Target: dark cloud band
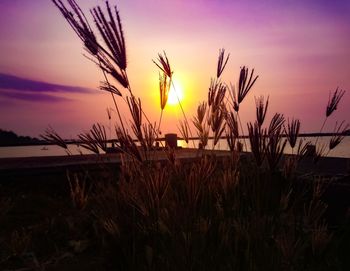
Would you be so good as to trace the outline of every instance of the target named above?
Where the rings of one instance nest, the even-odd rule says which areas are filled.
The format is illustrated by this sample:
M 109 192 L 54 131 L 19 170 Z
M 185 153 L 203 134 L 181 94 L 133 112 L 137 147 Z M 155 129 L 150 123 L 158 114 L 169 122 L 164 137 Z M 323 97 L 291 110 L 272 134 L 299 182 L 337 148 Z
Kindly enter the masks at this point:
M 11 75 L 2 73 L 0 73 L 0 89 L 11 89 L 23 91 L 46 92 L 62 92 L 85 93 L 93 93 L 94 90 L 86 88 L 74 86 L 71 86 L 55 84 L 39 81 L 28 79 Z
M 12 99 L 35 102 L 59 102 L 70 101 L 71 99 L 54 95 L 51 94 L 69 93 L 92 94 L 98 92 L 92 89 L 74 86 L 70 86 L 50 83 L 34 80 L 24 78 L 7 74 L 0 73 L 0 96 L 8 99 Z
M 65 102 L 70 101 L 72 100 L 64 97 L 63 97 L 42 93 L 33 93 L 29 92 L 25 93 L 17 91 L 5 91 L 1 90 L 0 93 L 0 97 L 8 98 L 13 99 L 25 101 L 38 102 Z

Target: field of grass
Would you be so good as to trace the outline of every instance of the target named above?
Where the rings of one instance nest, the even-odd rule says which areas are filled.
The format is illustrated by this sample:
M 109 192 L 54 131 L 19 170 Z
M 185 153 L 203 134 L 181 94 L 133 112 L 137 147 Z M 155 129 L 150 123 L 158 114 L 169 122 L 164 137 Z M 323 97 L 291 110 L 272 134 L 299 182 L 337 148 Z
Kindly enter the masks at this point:
M 118 141 L 114 147 L 120 154 L 121 163 L 113 168 L 102 166 L 98 172 L 80 170 L 54 176 L 40 176 L 4 183 L 0 188 L 1 198 L 0 205 L 1 243 L 0 268 L 4 270 L 301 270 L 348 270 L 350 265 L 346 253 L 349 249 L 349 205 L 333 204 L 333 199 L 347 198 L 349 175 L 340 180 L 332 176 L 300 173 L 297 169 L 300 162 L 308 155 L 316 163 L 343 140 L 348 126 L 342 122 L 337 126 L 328 146 L 318 144 L 318 138 L 313 142 L 297 141 L 301 124 L 299 120 L 286 118 L 282 113 L 276 113 L 269 122 L 265 119 L 270 99 L 262 96 L 256 99 L 256 119 L 246 124 L 250 137 L 241 144 L 237 140 L 244 130 L 239 114 L 242 104 L 258 79 L 254 69 L 241 67 L 236 85 L 228 85 L 221 79 L 230 55 L 223 49 L 219 51 L 217 72 L 209 87 L 207 100 L 200 103 L 195 117 L 189 118 L 179 102 L 183 116 L 179 124 L 179 131 L 184 139 L 191 144 L 190 137 L 197 136 L 200 142 L 198 149 L 215 149 L 220 139 L 226 137 L 230 149 L 229 156 L 218 159 L 214 153 L 199 154 L 190 161 L 183 161 L 170 146 L 160 146 L 160 150 L 155 150 L 155 143 L 160 134 L 163 111 L 166 105 L 172 81 L 173 71 L 166 53 L 160 54 L 154 62 L 160 71 L 160 116 L 157 124 L 150 121 L 142 108 L 142 103 L 131 88 L 127 72 L 126 45 L 119 13 L 106 2 L 106 8 L 93 8 L 91 12 L 99 38 L 74 0 L 69 0 L 67 4 L 59 0 L 52 1 L 81 40 L 91 59 L 100 69 L 104 79 L 101 89 L 110 93 L 117 113 L 115 135 Z M 106 129 L 102 124 L 94 124 L 90 131 L 79 135 L 81 146 L 99 155 L 108 151 Z M 330 96 L 320 133 L 339 104 L 346 91 L 337 88 Z M 65 142 L 55 130 L 49 128 L 42 137 L 60 146 L 70 154 Z M 124 122 L 119 110 L 120 103 L 127 103 L 132 124 Z M 293 150 L 293 155 L 282 161 L 283 151 L 288 143 Z M 150 158 L 160 151 L 166 159 L 161 162 Z M 249 155 L 241 156 L 241 151 L 247 149 L 248 143 L 252 150 Z M 208 137 L 214 137 L 213 146 L 208 146 Z

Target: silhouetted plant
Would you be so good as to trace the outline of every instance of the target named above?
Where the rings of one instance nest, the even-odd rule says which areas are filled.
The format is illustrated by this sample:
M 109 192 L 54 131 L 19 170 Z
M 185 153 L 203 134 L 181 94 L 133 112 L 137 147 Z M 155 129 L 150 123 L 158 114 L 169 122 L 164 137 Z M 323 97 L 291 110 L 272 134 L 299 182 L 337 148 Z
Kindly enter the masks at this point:
M 116 134 L 119 145 L 120 150 L 121 150 L 127 155 L 133 158 L 135 158 L 139 161 L 142 162 L 143 160 L 142 156 L 138 147 L 130 135 L 125 135 L 120 128 L 117 127 L 116 130 Z
M 333 149 L 341 143 L 345 136 L 345 132 L 348 130 L 349 126 L 349 124 L 348 124 L 343 127 L 344 123 L 344 121 L 343 121 L 338 125 L 337 121 L 333 132 L 333 135 L 330 140 L 329 145 L 329 151 Z
M 56 145 L 62 148 L 66 151 L 67 154 L 71 154 L 66 143 L 64 139 L 62 139 L 60 135 L 51 127 L 47 128 L 45 131 L 45 133 L 40 137 L 42 138 L 48 142 Z
M 244 66 L 242 67 L 241 67 L 238 85 L 237 97 L 235 94 L 234 97 L 235 97 L 234 104 L 236 104 L 237 111 L 238 113 L 239 107 L 239 106 L 243 101 L 246 96 L 258 78 L 258 76 L 253 77 L 254 75 L 254 70 L 253 68 L 249 76 L 249 69 Z
M 248 132 L 251 149 L 252 152 L 254 156 L 257 165 L 259 168 L 262 164 L 265 156 L 266 136 L 266 132 L 265 129 L 261 129 L 256 121 L 254 124 L 250 123 L 248 123 Z
M 345 92 L 344 90 L 339 90 L 339 88 L 337 88 L 333 94 L 331 98 L 331 92 L 330 94 L 327 106 L 326 113 L 326 117 L 329 117 L 337 108 L 339 103 L 343 96 L 344 96 Z
M 268 130 L 268 134 L 270 135 L 275 134 L 280 134 L 281 130 L 282 132 L 283 125 L 285 121 L 283 114 L 277 113 L 272 117 Z
M 86 177 L 82 180 L 80 180 L 77 174 L 73 174 L 73 178 L 69 173 L 67 173 L 68 183 L 69 181 L 70 193 L 71 199 L 75 208 L 79 210 L 83 210 L 86 206 L 88 202 L 90 189 L 92 187 L 87 187 L 86 181 Z
M 288 118 L 287 124 L 287 128 L 286 126 L 284 126 L 284 130 L 287 136 L 288 141 L 293 151 L 297 141 L 300 129 L 300 121 L 297 119 L 292 119 L 290 122 Z
M 220 49 L 219 52 L 218 62 L 217 69 L 217 78 L 219 78 L 224 70 L 229 59 L 230 55 L 230 54 L 227 55 L 225 60 L 225 49 Z
M 282 130 L 280 125 L 280 128 L 276 130 L 272 133 L 268 133 L 267 139 L 266 150 L 266 156 L 269 166 L 270 170 L 272 171 L 276 170 L 284 151 L 285 146 L 287 142 L 287 140 L 282 140 L 281 134 Z
M 186 143 L 188 144 L 189 140 L 189 130 L 188 126 L 186 122 L 180 121 L 179 124 L 180 125 L 179 129 L 182 136 Z
M 260 127 L 263 125 L 266 115 L 268 107 L 269 100 L 269 96 L 267 99 L 265 104 L 264 97 L 262 96 L 258 97 L 260 98 L 255 99 L 256 107 L 256 116 L 257 122 Z
M 92 128 L 89 132 L 79 134 L 78 137 L 82 142 L 80 146 L 91 151 L 96 154 L 100 154 L 100 149 L 105 152 L 107 151 L 107 137 L 106 133 L 105 128 L 104 126 L 98 123 L 99 124 L 94 124 Z
M 311 142 L 310 141 L 306 141 L 305 144 L 303 140 L 300 140 L 298 145 L 297 156 L 298 156 L 302 158 L 303 157 L 307 154 L 307 150 L 308 148 L 311 144 Z
M 197 134 L 199 138 L 200 143 L 203 148 L 205 148 L 208 142 L 209 132 L 209 128 L 207 124 L 206 117 L 208 113 L 207 112 L 207 102 L 203 102 L 198 105 L 197 110 L 197 116 L 194 117 L 192 121 L 197 131 Z
M 158 139 L 157 124 L 143 123 L 144 115 L 140 100 L 133 95 L 126 73 L 125 42 L 118 11 L 114 17 L 108 3 L 106 16 L 99 7 L 92 10 L 96 25 L 106 45 L 106 49 L 97 46 L 97 64 L 108 73 L 118 72 L 120 86 L 128 89 L 131 97 L 125 99 L 130 111 L 133 137 L 120 127 L 116 127 L 117 142 L 115 147 L 120 151 L 121 165 L 117 179 L 109 179 L 105 182 L 96 182 L 93 193 L 87 197 L 83 183 L 70 183 L 78 205 L 85 209 L 87 200 L 93 202 L 91 213 L 97 238 L 103 243 L 101 251 L 111 251 L 112 257 L 106 256 L 106 260 L 114 269 L 129 270 L 318 270 L 320 266 L 310 255 L 317 257 L 332 247 L 333 236 L 324 222 L 326 206 L 322 196 L 326 188 L 315 182 L 300 180 L 295 169 L 298 162 L 305 154 L 309 143 L 297 142 L 300 126 L 299 120 L 288 121 L 286 127 L 284 116 L 279 113 L 274 115 L 269 125 L 264 126 L 269 99 L 265 100 L 261 97 L 256 100 L 256 121 L 247 125 L 253 157 L 238 154 L 239 122 L 243 133 L 238 112 L 240 105 L 255 83 L 258 77 L 245 66 L 241 68 L 236 92 L 219 80 L 228 62 L 229 54 L 225 57 L 225 51 L 220 49 L 215 79 L 211 81 L 206 102 L 200 103 L 192 121 L 203 149 L 208 145 L 209 135 L 213 135 L 214 147 L 223 136 L 225 130 L 230 151 L 228 157 L 208 156 L 206 151 L 197 151 L 198 155 L 189 162 L 178 158 L 178 150 L 164 148 L 161 157 L 160 152 L 151 152 L 153 144 Z M 162 73 L 160 81 L 160 109 L 164 110 L 173 75 L 166 52 L 154 62 Z M 281 159 L 287 140 L 282 138 L 284 130 L 292 148 L 297 146 L 298 150 L 294 160 L 284 163 L 286 174 L 282 175 Z M 107 147 L 97 142 L 106 139 L 104 128 L 96 126 L 85 140 L 98 150 Z M 179 128 L 184 139 L 188 141 L 192 132 L 185 114 Z M 336 255 L 332 252 L 319 261 L 323 263 L 322 270 L 335 266 Z M 123 92 L 111 85 L 106 81 L 103 90 L 119 95 Z M 344 93 L 340 92 L 328 106 L 333 112 Z M 46 136 L 64 146 L 55 132 Z M 318 145 L 316 158 L 324 152 Z M 70 5 L 75 8 L 75 2 L 69 1 Z M 83 23 L 78 19 L 77 28 Z M 81 13 L 80 8 L 72 14 Z M 340 139 L 334 138 L 333 145 Z
M 337 108 L 339 103 L 343 96 L 344 96 L 345 92 L 344 90 L 339 90 L 338 86 L 337 88 L 332 95 L 330 90 L 329 95 L 327 106 L 326 109 L 326 116 L 322 125 L 319 133 L 321 133 L 323 130 L 328 118 Z M 316 146 L 319 138 L 319 136 L 316 139 L 315 144 Z
M 158 129 L 158 134 L 160 131 L 160 127 L 162 119 L 163 113 L 163 111 L 167 103 L 170 89 L 171 80 L 164 72 L 162 76 L 160 73 L 159 77 L 159 81 L 160 99 L 160 103 L 161 111 Z
M 156 139 L 154 131 L 156 126 L 156 123 L 154 123 L 154 125 L 147 123 L 143 123 L 142 127 L 143 129 L 143 131 L 144 141 L 147 147 L 147 150 L 151 150 L 153 147 L 156 140 Z
M 144 148 L 145 146 L 142 131 L 142 109 L 141 100 L 134 97 L 130 97 L 132 98 L 127 97 L 127 102 L 132 118 L 131 128 L 132 128 L 134 134 Z
M 236 148 L 236 144 L 239 136 L 239 132 L 238 123 L 236 118 L 233 112 L 227 112 L 226 117 L 226 134 L 228 145 L 231 151 L 235 150 Z
M 80 39 L 84 44 L 85 47 L 90 54 L 97 56 L 99 50 L 99 46 L 97 42 L 96 38 L 84 14 L 78 5 L 75 0 L 67 0 L 68 4 L 72 10 L 68 10 L 68 9 L 61 0 L 51 0 L 61 12 L 64 17 Z
M 120 96 L 122 96 L 121 92 L 114 86 L 110 84 L 107 82 L 101 82 L 100 89 L 117 95 Z

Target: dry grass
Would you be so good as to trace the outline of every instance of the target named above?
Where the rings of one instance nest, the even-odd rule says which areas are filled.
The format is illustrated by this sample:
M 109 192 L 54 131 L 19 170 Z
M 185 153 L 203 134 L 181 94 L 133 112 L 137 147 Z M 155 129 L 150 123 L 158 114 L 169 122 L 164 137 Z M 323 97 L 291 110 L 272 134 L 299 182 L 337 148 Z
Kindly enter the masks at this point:
M 256 120 L 247 123 L 252 154 L 241 157 L 237 144 L 239 137 L 239 125 L 243 131 L 238 112 L 242 102 L 251 90 L 259 76 L 244 66 L 240 69 L 237 92 L 219 80 L 229 59 L 224 50 L 219 51 L 216 78 L 211 80 L 207 100 L 199 104 L 196 114 L 192 121 L 202 148 L 207 148 L 209 137 L 213 136 L 213 149 L 226 134 L 231 151 L 228 159 L 200 155 L 189 164 L 178 159 L 174 150 L 162 148 L 168 159 L 161 162 L 148 159 L 160 131 L 161 117 L 157 128 L 148 119 L 142 108 L 141 100 L 133 95 L 126 73 L 126 47 L 120 17 L 115 8 L 115 18 L 107 1 L 107 15 L 98 7 L 91 10 L 95 23 L 104 43 L 104 47 L 96 41 L 92 42 L 92 32 L 74 1 L 67 1 L 74 12 L 70 13 L 59 0 L 54 2 L 94 56 L 100 68 L 117 81 L 130 95 L 126 100 L 129 110 L 133 137 L 118 124 L 116 128 L 117 147 L 121 152 L 122 162 L 119 178 L 99 183 L 90 194 L 83 183 L 76 181 L 70 182 L 72 199 L 76 206 L 86 212 L 87 202 L 92 201 L 90 214 L 96 221 L 96 239 L 101 240 L 101 251 L 108 251 L 112 254 L 106 257 L 114 269 L 127 270 L 328 270 L 337 266 L 336 253 L 331 251 L 333 238 L 325 222 L 326 205 L 322 198 L 323 191 L 318 182 L 302 181 L 296 170 L 298 161 L 305 155 L 308 143 L 299 142 L 296 158 L 281 165 L 282 155 L 288 140 L 293 149 L 297 144 L 301 122 L 293 119 L 285 125 L 284 114 L 276 113 L 268 125 L 264 125 L 268 106 L 262 97 L 256 100 Z M 154 62 L 163 74 L 160 79 L 161 115 L 165 107 L 173 73 L 168 57 L 165 53 Z M 103 126 L 94 126 L 92 130 L 82 138 L 86 147 L 96 152 L 100 149 L 105 150 L 106 135 Z M 183 138 L 188 141 L 191 134 L 191 128 L 184 113 L 180 128 Z M 331 113 L 335 110 L 344 92 L 336 92 L 326 108 Z M 66 147 L 59 136 L 54 131 L 47 131 L 45 138 Z M 122 90 L 107 85 L 103 89 L 117 95 L 122 94 Z M 317 146 L 315 160 L 321 157 L 325 149 Z M 333 146 L 337 143 L 342 138 L 333 138 Z M 283 138 L 285 131 L 287 139 Z

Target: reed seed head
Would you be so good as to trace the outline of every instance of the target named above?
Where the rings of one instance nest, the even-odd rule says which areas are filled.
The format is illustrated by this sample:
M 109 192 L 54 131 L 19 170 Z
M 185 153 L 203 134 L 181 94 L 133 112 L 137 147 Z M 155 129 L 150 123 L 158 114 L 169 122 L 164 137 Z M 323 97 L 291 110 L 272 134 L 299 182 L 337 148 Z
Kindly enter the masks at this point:
M 158 54 L 158 58 L 157 61 L 153 60 L 152 60 L 155 65 L 165 74 L 171 79 L 173 74 L 173 71 L 171 69 L 170 64 L 165 51 L 163 51 L 164 57 L 162 54 Z
M 241 69 L 239 79 L 238 89 L 238 93 L 237 100 L 239 105 L 244 99 L 252 87 L 255 83 L 258 78 L 258 76 L 255 76 L 254 78 L 254 70 L 253 68 L 249 75 L 249 69 L 244 66 Z M 248 78 L 249 76 L 249 80 Z
M 219 52 L 218 62 L 217 69 L 217 78 L 219 78 L 224 70 L 229 59 L 230 55 L 230 54 L 227 55 L 225 60 L 225 49 L 220 49 Z
M 345 134 L 349 127 L 349 124 L 345 125 L 344 124 L 346 122 L 342 121 L 338 127 L 338 122 L 336 122 L 332 137 L 331 138 L 329 144 L 329 149 L 331 150 L 333 149 L 341 143 L 345 136 Z M 342 126 L 344 125 L 344 127 Z
M 326 117 L 329 117 L 337 108 L 340 101 L 344 95 L 345 94 L 345 90 L 339 90 L 338 86 L 337 88 L 333 94 L 332 96 L 330 91 L 329 96 L 327 107 L 326 110 Z
M 287 122 L 287 127 L 284 126 L 284 129 L 287 136 L 288 141 L 292 149 L 293 148 L 294 148 L 296 144 L 297 139 L 299 134 L 300 128 L 300 120 L 296 119 L 292 119 L 290 122 L 289 118 Z
M 269 97 L 268 96 L 265 104 L 264 97 L 265 96 L 261 96 L 257 98 L 255 98 L 256 108 L 256 113 L 257 121 L 260 127 L 263 123 L 265 119 L 268 107 L 269 99 Z

